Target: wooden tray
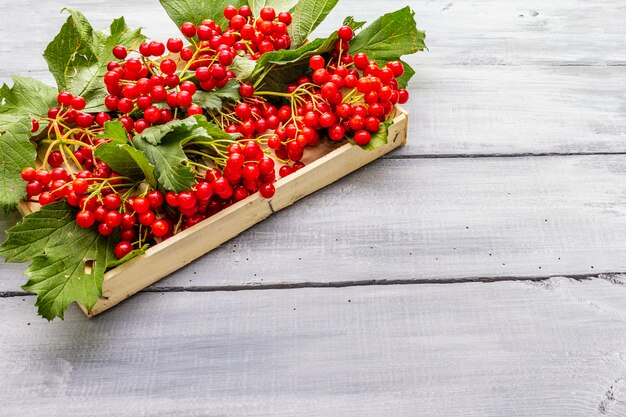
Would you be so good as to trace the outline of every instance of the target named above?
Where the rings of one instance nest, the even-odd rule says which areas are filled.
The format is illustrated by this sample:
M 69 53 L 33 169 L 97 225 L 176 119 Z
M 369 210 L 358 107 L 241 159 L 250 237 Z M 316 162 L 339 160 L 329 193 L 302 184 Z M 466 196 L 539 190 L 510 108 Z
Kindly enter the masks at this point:
M 372 151 L 367 151 L 349 143 L 338 145 L 325 141 L 314 147 L 305 151 L 304 168 L 275 183 L 276 193 L 271 199 L 266 199 L 256 193 L 167 240 L 148 249 L 145 254 L 137 257 L 107 272 L 104 277 L 102 297 L 90 311 L 80 306 L 87 316 L 92 317 L 116 305 L 129 297 L 219 246 L 276 212 L 290 205 L 304 197 L 332 183 L 406 143 L 407 134 L 408 114 L 398 106 L 394 122 L 389 128 L 388 143 Z M 18 209 L 23 216 L 31 213 L 39 208 L 38 204 L 24 202 L 18 205 Z

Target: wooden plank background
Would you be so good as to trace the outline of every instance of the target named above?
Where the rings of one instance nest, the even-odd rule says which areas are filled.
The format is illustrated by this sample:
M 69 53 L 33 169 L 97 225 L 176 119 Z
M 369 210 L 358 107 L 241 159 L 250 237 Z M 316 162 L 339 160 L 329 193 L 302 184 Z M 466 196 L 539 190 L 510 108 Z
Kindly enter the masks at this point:
M 625 191 L 626 160 L 626 8 L 621 1 L 555 0 L 379 1 L 365 7 L 357 0 L 343 0 L 318 33 L 334 30 L 346 14 L 370 22 L 383 12 L 411 5 L 421 28 L 427 31 L 429 51 L 408 58 L 418 72 L 411 85 L 409 144 L 404 148 L 279 213 L 111 311 L 89 322 L 73 307 L 64 322 L 47 323 L 36 317 L 34 298 L 20 292 L 23 265 L 0 265 L 0 408 L 10 416 L 336 415 L 381 416 L 626 416 L 626 279 L 626 205 Z M 123 13 L 131 26 L 143 26 L 148 35 L 165 39 L 177 31 L 156 1 L 25 0 L 5 3 L 0 18 L 0 82 L 14 72 L 52 82 L 40 55 L 66 18 L 57 12 L 66 5 L 81 10 L 99 28 Z M 14 215 L 0 221 L 3 231 L 18 219 Z

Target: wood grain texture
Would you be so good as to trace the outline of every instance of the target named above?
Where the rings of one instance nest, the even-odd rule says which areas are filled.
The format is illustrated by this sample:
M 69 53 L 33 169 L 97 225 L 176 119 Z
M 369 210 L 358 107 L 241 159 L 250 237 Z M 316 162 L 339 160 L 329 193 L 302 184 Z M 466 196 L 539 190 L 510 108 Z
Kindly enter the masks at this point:
M 320 284 L 378 280 L 437 280 L 593 274 L 608 272 L 626 272 L 626 198 L 623 192 L 626 178 L 626 156 L 579 156 L 573 157 L 455 159 L 395 160 L 378 161 L 273 216 L 163 281 L 158 286 L 209 288 L 308 283 Z M 3 265 L 0 291 L 17 291 L 24 278 L 11 266 Z
M 623 24 L 626 19 L 626 9 L 620 0 L 587 1 L 583 0 L 555 0 L 548 2 L 537 0 L 513 0 L 504 2 L 496 0 L 470 0 L 459 2 L 444 0 L 414 0 L 410 2 L 399 0 L 376 1 L 376 7 L 362 7 L 358 0 L 343 0 L 314 34 L 321 36 L 337 29 L 347 14 L 361 20 L 371 22 L 384 12 L 410 5 L 415 12 L 418 26 L 427 32 L 429 52 L 412 58 L 410 62 L 443 65 L 603 65 L 626 65 L 626 29 Z M 98 27 L 106 27 L 115 16 L 124 15 L 131 26 L 144 27 L 147 34 L 156 38 L 167 38 L 178 30 L 155 0 L 136 0 L 131 2 L 122 0 L 21 0 L 17 2 L 4 2 L 0 22 L 0 77 L 4 78 L 15 68 L 42 74 L 46 68 L 45 62 L 39 54 L 57 32 L 66 16 L 59 13 L 64 6 L 79 9 Z
M 4 415 L 19 416 L 273 416 L 483 416 L 620 417 L 626 415 L 626 339 L 622 336 L 626 324 L 625 287 L 602 280 L 578 281 L 555 279 L 541 283 L 506 283 L 251 291 L 242 292 L 141 294 L 90 322 L 76 309 L 69 311 L 64 322 L 47 323 L 36 317 L 32 297 L 4 299 L 0 304 L 0 374 L 0 403 Z

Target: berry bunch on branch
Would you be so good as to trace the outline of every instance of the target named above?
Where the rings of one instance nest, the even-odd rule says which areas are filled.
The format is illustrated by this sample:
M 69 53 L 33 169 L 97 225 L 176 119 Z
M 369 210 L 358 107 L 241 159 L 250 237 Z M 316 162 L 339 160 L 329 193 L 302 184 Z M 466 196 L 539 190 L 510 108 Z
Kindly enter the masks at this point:
M 424 34 L 416 29 L 414 15 L 408 7 L 383 16 L 367 27 L 349 17 L 328 37 L 308 40 L 310 34 L 328 14 L 328 1 L 302 0 L 289 10 L 275 10 L 268 1 L 261 9 L 255 3 L 215 10 L 194 0 L 160 0 L 182 33 L 165 40 L 147 39 L 140 30 L 129 28 L 122 17 L 113 21 L 108 32 L 94 30 L 82 14 L 70 9 L 68 20 L 43 54 L 58 85 L 52 88 L 37 81 L 16 76 L 12 87 L 3 86 L 0 110 L 0 174 L 6 187 L 0 190 L 0 205 L 8 212 L 21 200 L 42 207 L 11 230 L 0 252 L 10 262 L 32 261 L 25 289 L 37 294 L 39 311 L 46 318 L 62 317 L 69 303 L 76 300 L 90 309 L 100 296 L 104 272 L 257 192 L 264 198 L 272 198 L 276 192 L 275 181 L 305 167 L 309 151 L 323 141 L 349 141 L 367 151 L 385 144 L 396 106 L 409 100 L 406 85 L 414 72 L 400 57 L 425 49 Z M 51 225 L 45 235 L 39 231 L 43 221 Z M 62 249 L 72 244 L 72 256 Z

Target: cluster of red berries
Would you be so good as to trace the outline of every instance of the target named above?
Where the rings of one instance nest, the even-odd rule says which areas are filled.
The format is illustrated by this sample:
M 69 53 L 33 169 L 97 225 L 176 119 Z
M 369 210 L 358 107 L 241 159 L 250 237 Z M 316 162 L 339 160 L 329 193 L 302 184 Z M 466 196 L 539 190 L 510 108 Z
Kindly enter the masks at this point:
M 295 119 L 296 131 L 306 136 L 307 127 L 316 131 L 327 128 L 327 135 L 331 140 L 339 141 L 351 136 L 357 145 L 366 145 L 371 141 L 371 136 L 379 131 L 381 123 L 385 121 L 398 103 L 405 103 L 409 98 L 406 90 L 400 89 L 396 79 L 404 74 L 403 64 L 399 61 L 389 62 L 381 69 L 376 62 L 370 62 L 366 54 L 358 52 L 354 57 L 349 54 L 350 42 L 353 37 L 353 30 L 348 26 L 344 26 L 338 31 L 339 37 L 328 63 L 320 54 L 310 58 L 309 65 L 313 72 L 311 76 L 301 76 L 294 85 L 288 87 L 287 92 L 296 95 L 304 96 L 304 101 L 297 108 L 298 115 Z M 293 126 L 290 133 L 288 124 L 285 128 L 286 139 L 293 139 Z M 308 142 L 296 135 L 295 139 L 300 145 Z M 275 133 L 283 140 L 280 127 Z
M 309 63 L 312 75 L 301 75 L 294 84 L 288 86 L 285 93 L 256 92 L 251 84 L 241 84 L 240 91 L 243 101 L 233 107 L 227 117 L 228 122 L 224 127 L 227 132 L 240 134 L 246 139 L 263 138 L 279 159 L 298 162 L 303 158 L 305 146 L 316 146 L 322 136 L 328 136 L 331 140 L 338 141 L 351 137 L 357 145 L 365 145 L 369 143 L 373 134 L 379 132 L 381 124 L 392 112 L 395 104 L 404 104 L 408 99 L 408 91 L 399 88 L 397 79 L 404 74 L 403 64 L 399 61 L 389 62 L 381 69 L 376 62 L 370 62 L 366 54 L 358 53 L 354 56 L 349 54 L 350 42 L 354 35 L 350 26 L 342 26 L 338 32 L 339 38 L 328 60 L 319 55 L 311 57 Z M 264 95 L 288 98 L 289 103 L 279 108 L 262 99 Z M 288 173 L 291 167 L 287 166 L 283 172 Z M 272 134 L 267 134 L 267 130 L 273 130 Z
M 244 51 L 250 59 L 257 59 L 264 53 L 289 47 L 291 42 L 287 30 L 292 16 L 287 12 L 276 13 L 272 7 L 262 8 L 260 19 L 254 19 L 249 7 L 244 5 L 237 9 L 232 6 L 225 7 L 224 14 L 230 21 L 230 26 L 224 30 L 209 18 L 197 26 L 190 22 L 181 24 L 181 33 L 192 41 L 193 45 L 185 46 L 180 38 L 171 38 L 165 43 L 158 41 L 145 42 L 138 47 L 137 55 L 129 58 L 129 52 L 124 46 L 116 46 L 113 50 L 113 55 L 122 62 L 109 61 L 104 79 L 109 96 L 104 100 L 108 111 L 121 113 L 120 120 L 129 132 L 134 131 L 140 133 L 151 125 L 166 123 L 181 115 L 178 111 L 173 114 L 171 109 L 176 109 L 189 115 L 202 114 L 204 110 L 194 102 L 194 95 L 198 89 L 209 91 L 223 88 L 230 80 L 235 78 L 235 73 L 230 69 L 239 51 Z M 133 119 L 129 115 L 137 110 L 143 111 L 143 117 Z M 163 102 L 170 108 L 163 108 Z
M 243 141 L 229 146 L 227 162 L 223 172 L 223 179 L 228 181 L 229 187 L 224 186 L 225 195 L 221 195 L 222 198 L 227 199 L 232 195 L 235 202 L 240 201 L 257 191 L 265 198 L 270 198 L 275 194 L 275 189 L 273 184 L 276 180 L 275 168 L 275 164 L 274 160 L 265 154 L 259 144 L 254 141 Z M 214 170 L 206 174 L 217 182 L 221 181 L 220 174 Z
M 210 157 L 218 168 L 205 167 L 196 173 L 196 183 L 189 191 L 163 193 L 113 172 L 108 165 L 94 156 L 94 149 L 110 140 L 102 137 L 104 122 L 119 120 L 129 133 L 141 133 L 148 127 L 192 115 L 204 113 L 204 109 L 193 103 L 197 90 L 209 91 L 223 87 L 236 76 L 230 68 L 242 50 L 251 59 L 258 59 L 262 53 L 290 47 L 287 29 L 292 20 L 288 12 L 277 13 L 270 7 L 263 8 L 258 19 L 253 18 L 249 6 L 227 6 L 223 12 L 230 25 L 225 31 L 209 19 L 196 26 L 185 22 L 180 30 L 194 45 L 185 47 L 181 39 L 171 38 L 164 44 L 158 41 L 144 42 L 130 59 L 129 50 L 119 45 L 112 50 L 118 61 L 110 62 L 104 80 L 109 95 L 104 102 L 109 112 L 85 113 L 86 101 L 63 91 L 58 96 L 58 106 L 50 109 L 47 117 L 49 146 L 43 169 L 25 168 L 22 172 L 29 200 L 45 205 L 62 200 L 77 208 L 76 223 L 83 228 L 96 227 L 101 236 L 109 236 L 118 230 L 120 241 L 114 249 L 118 259 L 148 243 L 168 238 L 258 191 L 265 199 L 274 196 L 276 176 L 284 177 L 302 168 L 305 147 L 316 146 L 324 135 L 335 141 L 351 138 L 359 145 L 367 144 L 393 110 L 394 105 L 408 101 L 408 92 L 399 88 L 397 80 L 405 72 L 402 63 L 396 60 L 381 67 L 362 53 L 349 55 L 350 43 L 354 35 L 349 26 L 339 28 L 337 42 L 327 58 L 317 55 L 310 58 L 308 75 L 302 75 L 282 93 L 257 91 L 252 85 L 244 83 L 239 86 L 240 101 L 210 116 L 229 133 L 242 136 L 213 157 L 201 149 L 193 149 L 196 154 Z M 272 152 L 283 165 L 279 167 L 267 154 Z M 33 120 L 33 134 L 40 131 L 39 121 Z M 283 103 L 267 101 L 266 95 L 281 99 Z
M 59 107 L 53 107 L 49 109 L 47 115 L 49 119 L 55 119 L 60 118 L 69 123 L 73 123 L 82 128 L 89 128 L 95 123 L 99 126 L 103 126 L 105 122 L 110 121 L 112 116 L 105 112 L 100 112 L 95 115 L 82 111 L 86 108 L 86 103 L 85 99 L 79 96 L 74 96 L 67 92 L 61 92 L 57 97 Z M 33 133 L 39 130 L 39 122 L 33 119 Z

